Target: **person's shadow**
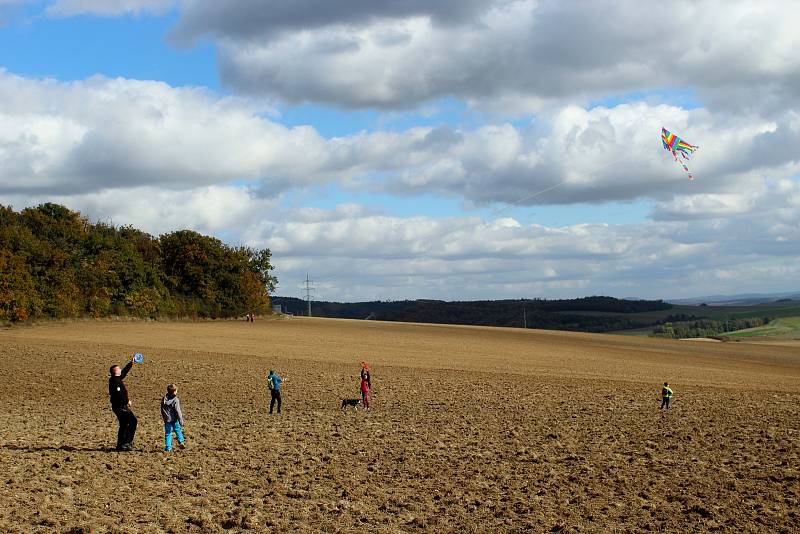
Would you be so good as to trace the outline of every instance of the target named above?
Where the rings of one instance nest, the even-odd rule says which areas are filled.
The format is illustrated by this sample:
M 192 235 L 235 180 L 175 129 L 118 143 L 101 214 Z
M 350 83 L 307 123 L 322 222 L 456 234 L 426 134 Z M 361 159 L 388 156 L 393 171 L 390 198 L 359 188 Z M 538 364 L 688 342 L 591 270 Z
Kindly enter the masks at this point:
M 62 445 L 58 446 L 52 445 L 29 445 L 4 444 L 0 445 L 0 449 L 15 451 L 26 452 L 62 451 L 65 452 L 115 452 L 115 447 L 78 447 L 67 445 Z

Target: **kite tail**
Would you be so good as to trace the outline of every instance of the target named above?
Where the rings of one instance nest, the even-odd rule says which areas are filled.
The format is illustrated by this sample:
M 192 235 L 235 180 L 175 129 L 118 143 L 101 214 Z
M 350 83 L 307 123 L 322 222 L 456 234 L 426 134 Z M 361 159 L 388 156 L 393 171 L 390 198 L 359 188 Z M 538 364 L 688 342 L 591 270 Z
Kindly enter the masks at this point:
M 683 168 L 687 175 L 689 180 L 691 181 L 694 179 L 692 174 L 688 167 L 676 157 L 675 160 L 679 165 Z

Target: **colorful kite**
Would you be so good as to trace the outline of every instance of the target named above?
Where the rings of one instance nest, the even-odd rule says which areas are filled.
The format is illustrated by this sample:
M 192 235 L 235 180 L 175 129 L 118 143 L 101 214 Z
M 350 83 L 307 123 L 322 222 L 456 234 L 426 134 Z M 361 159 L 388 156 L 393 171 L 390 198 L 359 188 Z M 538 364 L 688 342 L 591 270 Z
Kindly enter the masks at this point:
M 679 153 L 681 158 L 686 161 L 688 161 L 691 154 L 699 148 L 684 141 L 674 134 L 662 127 L 662 134 L 661 136 L 663 148 L 671 152 L 675 159 L 687 173 L 689 180 L 693 180 L 693 176 L 684 162 L 678 159 Z

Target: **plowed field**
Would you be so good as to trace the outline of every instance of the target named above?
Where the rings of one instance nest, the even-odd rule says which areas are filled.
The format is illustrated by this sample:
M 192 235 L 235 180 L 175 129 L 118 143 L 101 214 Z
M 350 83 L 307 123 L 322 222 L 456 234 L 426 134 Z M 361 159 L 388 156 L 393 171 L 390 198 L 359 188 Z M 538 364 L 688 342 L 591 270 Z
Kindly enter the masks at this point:
M 203 323 L 79 322 L 0 330 L 0 531 L 5 532 L 416 532 L 799 532 L 800 520 L 800 345 L 686 342 L 569 333 L 295 318 L 290 320 Z M 123 363 L 135 351 L 146 357 L 125 379 L 140 423 L 132 453 L 113 453 L 117 424 L 107 400 L 107 370 L 112 363 Z M 163 454 L 163 430 L 157 404 L 168 382 L 177 382 L 186 418 L 187 449 Z M 359 360 L 367 360 L 373 369 L 372 411 L 340 411 L 342 398 L 357 398 Z M 265 377 L 271 367 L 285 378 L 283 415 L 268 416 Z M 659 412 L 659 385 L 666 380 L 676 392 L 670 413 Z

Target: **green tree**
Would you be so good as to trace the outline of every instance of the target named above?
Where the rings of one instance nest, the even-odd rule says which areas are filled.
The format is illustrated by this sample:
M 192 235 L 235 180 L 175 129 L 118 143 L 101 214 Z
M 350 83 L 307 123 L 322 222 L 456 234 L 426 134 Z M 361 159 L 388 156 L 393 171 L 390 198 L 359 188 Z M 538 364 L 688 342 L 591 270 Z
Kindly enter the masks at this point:
M 6 320 L 22 320 L 35 316 L 70 317 L 85 315 L 99 317 L 111 314 L 130 314 L 141 317 L 174 316 L 185 315 L 215 317 L 235 316 L 250 311 L 265 311 L 269 309 L 268 292 L 273 290 L 277 282 L 271 273 L 270 250 L 254 251 L 245 247 L 233 248 L 214 238 L 187 230 L 178 231 L 156 238 L 130 226 L 116 227 L 100 222 L 92 224 L 75 212 L 56 204 L 48 203 L 17 213 L 10 207 L 0 205 L 0 256 L 0 317 Z
M 26 266 L 24 259 L 5 250 L 0 250 L 0 320 L 23 321 L 32 315 L 36 315 L 41 309 L 41 299 L 37 291 L 32 277 Z

